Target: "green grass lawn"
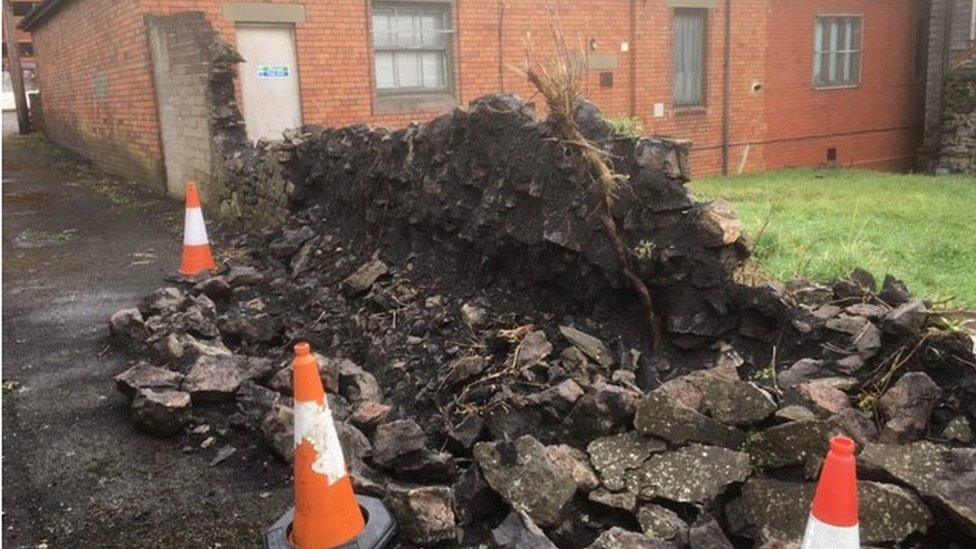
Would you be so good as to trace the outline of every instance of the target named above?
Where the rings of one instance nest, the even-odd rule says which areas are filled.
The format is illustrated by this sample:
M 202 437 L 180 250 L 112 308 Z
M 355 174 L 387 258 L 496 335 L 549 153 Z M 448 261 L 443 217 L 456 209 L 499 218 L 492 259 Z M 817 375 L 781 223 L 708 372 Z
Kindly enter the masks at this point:
M 778 280 L 805 277 L 820 281 L 844 275 L 857 266 L 872 272 L 880 281 L 886 273 L 903 279 L 915 295 L 938 301 L 952 299 L 951 305 L 976 308 L 976 179 L 961 177 L 936 177 L 920 175 L 901 175 L 855 170 L 812 170 L 806 169 L 700 180 L 690 185 L 699 198 L 728 198 L 735 204 L 747 233 L 754 243 L 755 256 L 765 273 Z

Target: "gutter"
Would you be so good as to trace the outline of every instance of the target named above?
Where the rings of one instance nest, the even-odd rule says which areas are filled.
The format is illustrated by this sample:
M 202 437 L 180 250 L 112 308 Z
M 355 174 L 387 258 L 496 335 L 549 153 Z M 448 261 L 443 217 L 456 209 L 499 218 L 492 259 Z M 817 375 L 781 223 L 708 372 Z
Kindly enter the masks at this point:
M 71 0 L 45 0 L 33 8 L 21 21 L 17 27 L 22 30 L 27 31 L 32 31 L 39 27 L 47 18 L 54 15 L 62 8 L 71 2 Z
M 729 176 L 730 151 L 731 101 L 730 95 L 731 91 L 731 0 L 725 0 L 724 9 L 724 48 L 723 71 L 723 101 L 722 124 L 722 176 Z

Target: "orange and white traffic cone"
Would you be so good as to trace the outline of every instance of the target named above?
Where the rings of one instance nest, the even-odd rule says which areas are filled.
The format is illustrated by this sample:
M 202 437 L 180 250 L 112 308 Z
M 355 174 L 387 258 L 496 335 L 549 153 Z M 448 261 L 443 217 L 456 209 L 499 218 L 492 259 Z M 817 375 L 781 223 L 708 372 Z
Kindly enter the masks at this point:
M 182 263 L 179 272 L 186 277 L 192 277 L 207 271 L 217 271 L 217 266 L 213 257 L 207 234 L 200 200 L 196 184 L 191 181 L 186 184 L 186 205 L 184 231 L 184 241 Z
M 855 449 L 855 442 L 848 437 L 836 436 L 831 439 L 831 446 L 825 461 L 815 495 L 811 512 L 803 538 L 802 549 L 855 549 L 859 547 L 859 528 Z
M 293 364 L 294 392 L 294 442 L 295 511 L 290 541 L 300 549 L 327 549 L 340 546 L 356 539 L 365 529 L 365 521 L 354 493 L 323 387 L 316 358 L 312 355 L 309 343 L 295 344 L 295 358 Z

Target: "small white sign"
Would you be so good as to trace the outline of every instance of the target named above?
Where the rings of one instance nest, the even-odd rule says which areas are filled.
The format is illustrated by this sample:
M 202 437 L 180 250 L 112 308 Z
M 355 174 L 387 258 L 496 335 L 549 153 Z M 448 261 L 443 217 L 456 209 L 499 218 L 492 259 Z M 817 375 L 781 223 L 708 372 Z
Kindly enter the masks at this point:
M 665 116 L 664 103 L 654 103 L 653 108 L 653 114 L 655 118 L 662 118 Z
M 286 79 L 290 77 L 291 73 L 290 67 L 287 65 L 258 65 L 258 77 L 264 79 Z

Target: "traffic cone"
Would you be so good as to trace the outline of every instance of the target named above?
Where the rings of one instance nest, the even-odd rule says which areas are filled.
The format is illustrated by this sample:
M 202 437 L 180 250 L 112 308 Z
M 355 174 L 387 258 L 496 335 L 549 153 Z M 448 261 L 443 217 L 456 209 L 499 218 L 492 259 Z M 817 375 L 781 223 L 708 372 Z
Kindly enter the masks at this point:
M 811 512 L 803 538 L 802 549 L 855 549 L 859 547 L 858 503 L 857 494 L 856 465 L 854 454 L 856 444 L 848 437 L 836 436 L 831 439 L 831 446 L 826 458 L 816 490 Z
M 334 548 L 355 540 L 365 529 L 364 518 L 356 499 L 348 472 L 346 468 L 338 436 L 325 395 L 316 358 L 312 355 L 309 344 L 302 342 L 294 346 L 296 355 L 293 364 L 294 394 L 294 442 L 295 511 L 290 541 L 300 549 L 327 549 Z
M 192 277 L 206 271 L 216 271 L 217 267 L 213 257 L 207 234 L 196 183 L 189 181 L 186 186 L 186 205 L 184 231 L 184 241 L 182 263 L 179 272 L 186 277 Z

